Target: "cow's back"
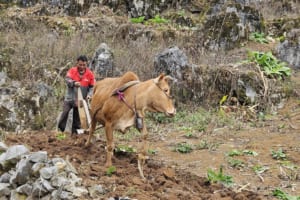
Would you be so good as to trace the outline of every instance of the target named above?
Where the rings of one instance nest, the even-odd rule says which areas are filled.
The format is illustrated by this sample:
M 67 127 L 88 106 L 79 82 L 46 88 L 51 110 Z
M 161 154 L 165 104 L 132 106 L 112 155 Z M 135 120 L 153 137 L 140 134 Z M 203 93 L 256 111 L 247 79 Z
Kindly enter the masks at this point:
M 96 84 L 94 88 L 94 92 L 93 97 L 91 103 L 91 111 L 92 117 L 93 117 L 95 113 L 100 111 L 102 108 L 105 102 L 111 98 L 113 91 L 121 87 L 128 82 L 133 81 L 139 80 L 138 76 L 135 73 L 131 72 L 126 72 L 123 76 L 114 78 L 106 78 L 102 80 L 96 82 Z

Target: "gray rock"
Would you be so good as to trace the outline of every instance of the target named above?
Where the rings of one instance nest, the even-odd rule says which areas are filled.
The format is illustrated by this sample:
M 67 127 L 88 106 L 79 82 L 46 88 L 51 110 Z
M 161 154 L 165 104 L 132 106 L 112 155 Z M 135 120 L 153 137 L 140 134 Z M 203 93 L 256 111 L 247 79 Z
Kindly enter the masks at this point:
M 295 68 L 300 69 L 300 53 L 299 55 L 300 49 L 300 29 L 292 29 L 287 35 L 286 40 L 278 45 L 276 50 L 278 54 L 279 58 L 288 63 L 291 67 Z
M 7 150 L 8 149 L 7 145 L 2 142 L 0 142 L 0 152 L 3 152 Z
M 66 178 L 62 176 L 54 176 L 51 180 L 51 182 L 52 186 L 57 187 L 57 188 L 62 186 L 70 184 L 70 181 Z
M 10 184 L 6 183 L 0 183 L 0 196 L 8 196 L 10 193 L 10 187 L 9 189 Z
M 111 50 L 106 43 L 101 43 L 97 49 L 92 59 L 92 61 L 90 67 L 95 73 L 96 79 L 98 80 L 105 77 L 113 76 L 114 72 L 113 63 L 113 54 Z
M 49 193 L 43 186 L 41 181 L 40 180 L 35 182 L 34 182 L 32 186 L 33 186 L 32 191 L 32 196 L 35 197 L 42 197 Z
M 39 171 L 42 178 L 46 179 L 50 179 L 58 173 L 58 170 L 56 166 L 51 166 L 53 167 L 45 167 L 41 169 L 39 170 L 41 171 Z
M 6 79 L 8 78 L 6 73 L 4 72 L 0 72 L 0 86 L 4 85 L 6 83 Z
M 12 176 L 10 179 L 10 183 L 14 185 L 14 184 L 18 185 L 22 185 L 26 183 L 29 179 L 31 174 L 30 174 L 32 166 L 32 164 L 29 160 L 28 157 L 26 157 L 24 158 L 18 162 L 16 167 L 16 171 Z
M 0 166 L 1 164 L 3 168 L 8 169 L 14 167 L 15 164 L 20 160 L 21 156 L 28 153 L 30 151 L 23 145 L 16 145 L 8 148 L 6 152 L 0 155 Z
M 42 162 L 46 162 L 47 158 L 47 152 L 45 151 L 38 151 L 40 152 L 35 152 L 30 154 L 29 159 L 31 161 L 35 163 Z
M 173 77 L 178 79 L 182 79 L 182 70 L 187 67 L 189 67 L 188 60 L 187 56 L 176 46 L 163 50 L 165 51 L 162 52 L 155 56 L 154 65 L 156 74 L 163 72 Z
M 0 183 L 9 183 L 10 177 L 11 179 L 11 174 L 7 172 L 3 173 L 0 177 Z
M 41 181 L 42 185 L 47 191 L 51 192 L 55 190 L 54 187 L 52 187 L 51 183 L 49 181 L 42 179 Z
M 100 196 L 101 195 L 105 194 L 106 192 L 104 188 L 103 189 L 102 185 L 95 185 L 93 186 L 92 186 L 88 188 L 89 194 L 92 198 L 95 198 Z
M 40 175 L 39 171 L 44 167 L 45 167 L 45 163 L 36 163 L 35 164 L 34 163 L 32 167 L 31 171 L 32 169 L 32 174 L 37 177 L 41 176 Z
M 30 194 L 31 196 L 32 190 L 32 186 L 30 184 L 26 183 L 26 184 L 19 186 L 16 190 L 18 193 L 25 194 L 29 196 Z

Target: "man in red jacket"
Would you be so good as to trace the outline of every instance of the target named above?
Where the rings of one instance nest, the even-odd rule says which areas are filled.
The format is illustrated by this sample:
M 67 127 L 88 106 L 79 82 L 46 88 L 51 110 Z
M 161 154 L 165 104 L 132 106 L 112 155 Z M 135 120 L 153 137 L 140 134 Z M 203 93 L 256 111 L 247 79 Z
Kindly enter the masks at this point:
M 65 130 L 69 112 L 73 107 L 72 134 L 76 134 L 78 129 L 82 128 L 81 127 L 79 114 L 77 102 L 77 89 L 81 89 L 83 98 L 86 99 L 90 99 L 93 93 L 93 87 L 95 83 L 95 77 L 93 73 L 87 66 L 88 58 L 84 55 L 82 55 L 77 58 L 77 65 L 68 70 L 65 80 L 67 85 L 67 89 L 64 101 L 63 107 L 63 111 L 61 115 L 58 123 L 58 127 L 60 131 L 64 132 Z

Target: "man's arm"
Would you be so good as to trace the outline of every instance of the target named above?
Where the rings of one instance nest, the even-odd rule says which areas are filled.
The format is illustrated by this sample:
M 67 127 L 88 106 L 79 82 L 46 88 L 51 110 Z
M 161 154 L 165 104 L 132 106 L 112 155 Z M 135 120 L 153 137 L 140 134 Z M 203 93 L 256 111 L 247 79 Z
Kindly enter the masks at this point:
M 80 86 L 80 82 L 77 82 L 71 78 L 67 76 L 65 79 L 67 86 L 71 88 L 74 87 L 79 87 Z

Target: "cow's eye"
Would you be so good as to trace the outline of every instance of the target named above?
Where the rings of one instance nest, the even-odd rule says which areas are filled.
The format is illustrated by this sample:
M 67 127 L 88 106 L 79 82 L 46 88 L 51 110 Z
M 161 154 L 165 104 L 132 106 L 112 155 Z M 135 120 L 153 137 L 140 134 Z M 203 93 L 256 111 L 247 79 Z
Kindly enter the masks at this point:
M 169 90 L 167 89 L 162 90 L 166 93 L 168 93 Z

